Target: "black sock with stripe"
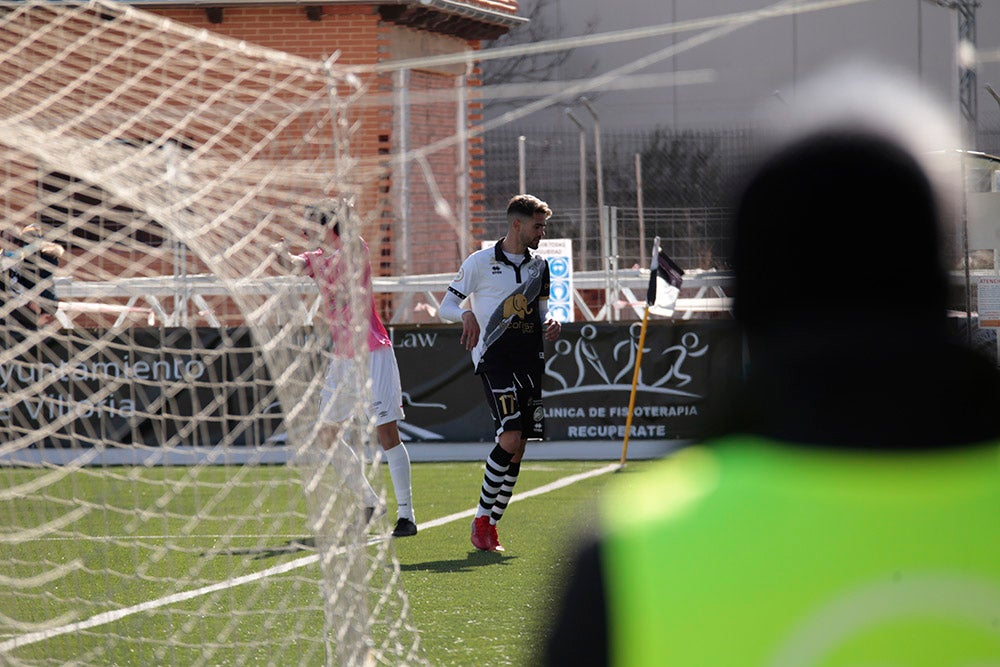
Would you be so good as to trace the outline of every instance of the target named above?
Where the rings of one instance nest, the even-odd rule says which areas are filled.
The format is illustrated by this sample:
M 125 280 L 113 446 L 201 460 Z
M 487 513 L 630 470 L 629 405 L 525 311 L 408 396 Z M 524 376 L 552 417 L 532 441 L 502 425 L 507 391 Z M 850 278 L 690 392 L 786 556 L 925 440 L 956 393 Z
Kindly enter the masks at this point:
M 519 474 L 520 462 L 510 463 L 507 470 L 493 506 L 491 516 L 492 522 L 496 523 L 500 520 L 510 501 L 513 489 Z
M 510 466 L 510 462 L 513 455 L 496 445 L 487 458 L 485 464 L 484 479 L 481 491 L 481 495 L 477 512 L 477 517 L 491 514 L 497 501 L 498 496 L 504 483 Z M 509 494 L 504 502 L 504 507 L 509 499 Z

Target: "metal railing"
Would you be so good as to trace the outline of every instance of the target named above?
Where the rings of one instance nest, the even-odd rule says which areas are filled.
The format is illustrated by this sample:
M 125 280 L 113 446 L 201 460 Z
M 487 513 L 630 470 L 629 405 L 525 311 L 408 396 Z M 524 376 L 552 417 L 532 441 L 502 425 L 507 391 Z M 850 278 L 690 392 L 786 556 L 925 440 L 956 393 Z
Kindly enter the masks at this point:
M 137 278 L 103 282 L 56 278 L 55 283 L 60 305 L 57 318 L 63 327 L 73 328 L 79 315 L 98 313 L 115 318 L 112 326 L 124 326 L 138 321 L 151 325 L 174 326 L 184 321 L 184 316 L 212 327 L 222 326 L 225 321 L 223 314 L 216 311 L 217 297 L 225 297 L 241 291 L 256 294 L 266 294 L 291 289 L 304 295 L 304 306 L 298 314 L 304 324 L 311 325 L 319 311 L 319 295 L 314 282 L 309 278 L 284 277 L 250 280 L 228 285 L 212 275 L 193 275 L 185 277 Z M 640 319 L 650 274 L 648 269 L 619 270 L 610 284 L 606 271 L 575 272 L 573 276 L 573 300 L 576 310 L 584 321 L 614 321 Z M 440 302 L 454 273 L 373 278 L 373 289 L 376 294 L 393 296 L 389 324 L 412 324 L 415 303 L 425 304 L 415 310 L 435 319 Z M 703 313 L 727 313 L 732 305 L 726 289 L 732 284 L 729 272 L 697 271 L 685 276 L 684 289 L 676 305 L 675 319 L 689 319 Z M 194 314 L 178 312 L 176 307 L 196 309 Z

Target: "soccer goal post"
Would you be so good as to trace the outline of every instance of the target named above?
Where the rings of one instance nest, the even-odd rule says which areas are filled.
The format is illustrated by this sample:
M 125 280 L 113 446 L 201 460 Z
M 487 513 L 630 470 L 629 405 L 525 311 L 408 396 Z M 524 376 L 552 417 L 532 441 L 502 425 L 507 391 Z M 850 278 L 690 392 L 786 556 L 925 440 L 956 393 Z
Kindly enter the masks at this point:
M 295 252 L 315 230 L 309 208 L 322 201 L 354 199 L 353 212 L 340 218 L 342 236 L 355 237 L 367 223 L 365 183 L 372 182 L 373 168 L 351 157 L 353 134 L 367 112 L 356 104 L 366 83 L 329 62 L 314 62 L 196 30 L 127 6 L 96 0 L 80 2 L 0 2 L 0 238 L 3 250 L 0 363 L 0 592 L 0 663 L 17 664 L 424 664 L 384 516 L 370 523 L 355 481 L 367 477 L 386 503 L 382 473 L 365 410 L 368 385 L 366 327 L 369 294 L 357 286 L 370 257 L 350 243 L 341 254 L 335 309 L 343 313 L 352 345 L 339 345 L 336 355 L 357 368 L 337 390 L 351 416 L 334 434 L 319 422 L 319 398 L 334 347 L 311 281 L 282 268 L 272 247 L 283 239 Z

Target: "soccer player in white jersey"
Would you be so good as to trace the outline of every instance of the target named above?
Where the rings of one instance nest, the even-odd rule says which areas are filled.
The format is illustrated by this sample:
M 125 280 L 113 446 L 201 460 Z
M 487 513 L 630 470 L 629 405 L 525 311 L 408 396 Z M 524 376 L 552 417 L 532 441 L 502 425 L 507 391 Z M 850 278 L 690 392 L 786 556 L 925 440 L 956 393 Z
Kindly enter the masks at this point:
M 301 254 L 291 254 L 283 242 L 273 247 L 282 265 L 289 269 L 313 278 L 320 291 L 324 311 L 333 339 L 333 352 L 321 396 L 320 415 L 334 443 L 342 435 L 341 430 L 351 414 L 354 397 L 336 390 L 348 373 L 356 372 L 352 365 L 353 351 L 348 358 L 337 355 L 340 350 L 352 350 L 353 346 L 347 324 L 349 317 L 342 299 L 337 299 L 337 290 L 344 288 L 341 278 L 343 268 L 338 256 L 343 247 L 339 222 L 342 217 L 354 214 L 353 207 L 343 199 L 309 207 L 306 218 L 319 226 L 318 233 L 307 235 L 320 245 Z M 413 536 L 418 532 L 412 503 L 410 461 L 408 453 L 401 441 L 397 422 L 404 418 L 400 377 L 390 338 L 377 312 L 372 289 L 368 246 L 359 236 L 354 248 L 365 257 L 360 287 L 370 295 L 368 338 L 372 393 L 369 414 L 375 418 L 377 440 L 385 452 L 397 502 L 397 522 L 392 533 L 395 537 Z M 353 483 L 361 483 L 360 493 L 370 518 L 376 510 L 378 497 L 364 476 L 350 476 Z
M 510 200 L 507 210 L 508 232 L 493 247 L 473 253 L 462 264 L 441 304 L 440 315 L 446 321 L 463 322 L 461 342 L 471 353 L 476 374 L 481 378 L 496 428 L 496 444 L 486 459 L 484 479 L 471 534 L 472 546 L 485 551 L 503 551 L 496 528 L 510 500 L 528 439 L 542 439 L 544 423 L 541 396 L 541 383 L 544 367 L 543 340 L 555 341 L 561 332 L 560 324 L 546 315 L 549 292 L 549 268 L 546 259 L 530 252 L 537 249 L 552 211 L 545 202 L 529 194 L 520 194 Z

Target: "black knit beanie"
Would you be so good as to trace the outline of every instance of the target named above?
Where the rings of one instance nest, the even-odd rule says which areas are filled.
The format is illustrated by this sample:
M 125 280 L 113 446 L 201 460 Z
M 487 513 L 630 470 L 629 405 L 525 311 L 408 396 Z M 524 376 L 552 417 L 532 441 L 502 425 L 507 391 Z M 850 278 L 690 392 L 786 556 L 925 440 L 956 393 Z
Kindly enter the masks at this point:
M 912 155 L 890 140 L 862 131 L 843 130 L 818 133 L 792 143 L 763 162 L 747 182 L 736 208 L 733 265 L 736 275 L 734 313 L 749 331 L 792 323 L 843 322 L 860 318 L 899 318 L 914 322 L 940 322 L 944 318 L 947 300 L 947 278 L 941 254 L 938 203 L 929 179 Z

